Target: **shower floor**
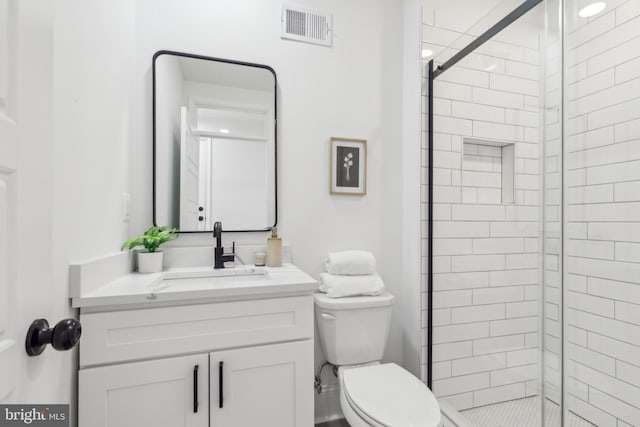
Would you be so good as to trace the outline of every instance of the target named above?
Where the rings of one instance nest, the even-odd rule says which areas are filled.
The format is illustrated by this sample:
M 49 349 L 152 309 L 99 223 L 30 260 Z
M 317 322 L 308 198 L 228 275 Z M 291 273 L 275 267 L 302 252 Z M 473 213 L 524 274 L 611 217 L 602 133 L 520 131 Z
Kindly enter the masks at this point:
M 460 412 L 474 427 L 540 427 L 539 402 L 536 396 L 527 398 L 493 404 L 466 410 Z M 545 426 L 560 426 L 561 415 L 559 406 L 553 402 L 546 400 L 546 408 L 545 415 L 546 421 Z M 595 427 L 594 425 L 571 412 L 570 412 L 565 424 L 566 427 Z

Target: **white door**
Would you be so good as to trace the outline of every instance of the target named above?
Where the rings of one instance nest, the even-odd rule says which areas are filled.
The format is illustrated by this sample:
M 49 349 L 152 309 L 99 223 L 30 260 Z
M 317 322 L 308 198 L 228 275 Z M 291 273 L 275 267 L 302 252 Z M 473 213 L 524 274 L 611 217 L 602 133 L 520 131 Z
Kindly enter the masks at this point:
M 165 427 L 207 427 L 209 423 L 208 393 L 209 381 L 208 374 L 209 354 L 196 355 L 84 369 L 79 371 L 79 426 L 106 427 L 138 427 L 142 426 Z
M 14 267 L 17 263 L 15 250 L 17 237 L 13 232 L 17 229 L 16 188 L 16 178 L 18 154 L 18 126 L 16 122 L 17 74 L 17 51 L 16 29 L 18 18 L 16 1 L 0 0 L 0 402 L 5 401 L 16 386 L 15 374 L 18 363 L 18 343 L 24 338 L 17 335 L 21 325 L 12 324 L 12 319 L 16 318 L 15 290 L 17 277 Z
M 203 214 L 198 210 L 199 204 L 199 187 L 200 183 L 199 172 L 200 156 L 199 152 L 200 148 L 200 143 L 198 139 L 191 130 L 188 124 L 188 113 L 186 107 L 181 107 L 181 127 L 180 152 L 180 228 L 189 231 L 204 230 L 204 221 L 199 221 L 198 217 Z
M 276 427 L 313 426 L 313 345 L 311 340 L 297 342 L 245 348 L 211 353 L 210 361 L 211 383 L 210 390 L 211 426 L 253 427 L 257 426 Z

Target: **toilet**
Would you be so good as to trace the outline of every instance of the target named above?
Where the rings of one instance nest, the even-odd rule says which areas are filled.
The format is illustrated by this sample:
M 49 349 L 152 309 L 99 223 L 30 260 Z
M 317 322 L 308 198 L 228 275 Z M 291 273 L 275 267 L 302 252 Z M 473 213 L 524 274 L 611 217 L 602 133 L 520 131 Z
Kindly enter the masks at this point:
M 321 293 L 314 294 L 316 319 L 322 349 L 328 362 L 338 367 L 338 375 L 340 383 L 340 404 L 345 417 L 352 427 L 370 426 L 413 427 L 436 427 L 440 425 L 440 409 L 435 397 L 425 384 L 403 368 L 393 363 L 381 363 L 390 325 L 393 295 L 386 293 L 376 296 L 362 296 L 339 298 L 330 298 Z

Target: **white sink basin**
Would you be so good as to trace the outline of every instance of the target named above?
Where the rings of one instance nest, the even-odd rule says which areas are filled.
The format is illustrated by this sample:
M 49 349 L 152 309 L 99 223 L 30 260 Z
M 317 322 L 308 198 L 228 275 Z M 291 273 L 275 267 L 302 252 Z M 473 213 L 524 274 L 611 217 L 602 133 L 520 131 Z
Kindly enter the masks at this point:
M 241 286 L 262 286 L 270 283 L 271 277 L 264 268 L 249 266 L 236 266 L 236 267 L 220 269 L 206 268 L 196 270 L 192 269 L 181 271 L 176 270 L 165 273 L 164 277 L 152 287 L 152 292 L 172 292 L 179 291 L 183 289 L 195 290 L 216 289 L 226 289 Z
M 255 276 L 264 276 L 264 278 L 268 278 L 268 273 L 264 267 L 260 267 L 239 265 L 234 267 L 217 269 L 210 267 L 198 269 L 184 269 L 184 271 L 176 269 L 165 273 L 163 277 L 164 281 L 170 280 L 196 278 L 219 278 L 223 277 L 227 278 L 232 277 L 251 277 L 255 280 L 260 278 Z

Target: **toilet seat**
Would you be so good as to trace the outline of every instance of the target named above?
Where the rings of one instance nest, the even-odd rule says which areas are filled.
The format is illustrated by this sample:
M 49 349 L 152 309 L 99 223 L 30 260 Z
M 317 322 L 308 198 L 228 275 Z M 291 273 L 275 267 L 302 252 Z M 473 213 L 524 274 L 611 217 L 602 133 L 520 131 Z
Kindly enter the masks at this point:
M 346 400 L 351 408 L 365 421 L 373 426 L 414 427 L 437 427 L 440 422 L 440 408 L 433 394 L 420 380 L 399 366 L 393 363 L 382 364 L 348 369 L 343 370 L 342 387 Z

